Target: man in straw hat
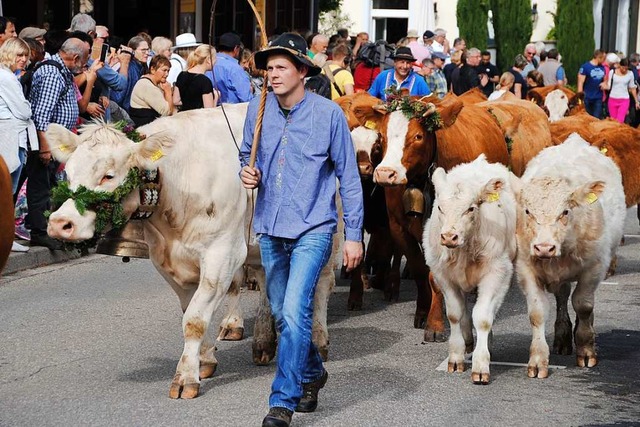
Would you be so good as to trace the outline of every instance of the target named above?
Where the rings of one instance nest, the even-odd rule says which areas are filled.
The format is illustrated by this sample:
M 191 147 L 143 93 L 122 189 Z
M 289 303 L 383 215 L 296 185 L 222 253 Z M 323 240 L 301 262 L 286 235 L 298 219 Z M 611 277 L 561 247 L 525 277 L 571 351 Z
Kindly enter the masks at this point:
M 417 74 L 412 67 L 416 61 L 409 47 L 399 47 L 391 57 L 394 61 L 394 68 L 383 71 L 377 76 L 369 90 L 371 95 L 386 101 L 387 95 L 386 91 L 393 86 L 397 89 L 408 89 L 411 96 L 417 96 L 430 95 L 431 92 L 423 77 Z
M 260 100 L 255 98 L 248 107 L 240 156 L 243 167 L 239 176 L 247 189 L 258 189 L 253 229 L 259 235 L 262 263 L 265 269 L 267 294 L 279 333 L 277 367 L 269 401 L 270 411 L 263 421 L 263 426 L 289 426 L 293 412 L 311 412 L 316 409 L 318 392 L 324 385 L 328 376 L 319 353 L 312 341 L 312 326 L 314 293 L 318 278 L 331 253 L 333 235 L 336 231 L 337 219 L 335 199 L 337 177 L 340 181 L 340 193 L 343 205 L 346 237 L 343 250 L 343 262 L 349 271 L 362 261 L 361 231 L 363 223 L 362 190 L 354 151 L 344 114 L 336 104 L 304 89 L 304 78 L 321 73 L 306 54 L 307 47 L 303 37 L 293 33 L 284 33 L 255 55 L 256 68 L 265 70 L 274 92 L 268 93 L 255 167 L 248 166 Z

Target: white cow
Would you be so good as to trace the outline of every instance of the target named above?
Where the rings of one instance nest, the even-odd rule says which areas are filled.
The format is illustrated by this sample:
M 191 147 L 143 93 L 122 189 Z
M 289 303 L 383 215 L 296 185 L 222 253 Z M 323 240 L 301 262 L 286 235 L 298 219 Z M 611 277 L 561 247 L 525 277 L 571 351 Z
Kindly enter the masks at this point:
M 464 356 L 473 349 L 472 327 L 466 305 L 465 293 L 477 289 L 478 295 L 472 316 L 477 335 L 477 342 L 472 359 L 472 381 L 477 384 L 488 384 L 490 375 L 489 368 L 490 361 L 489 338 L 494 318 L 509 288 L 516 254 L 516 200 L 510 185 L 511 174 L 504 165 L 487 162 L 483 153 L 475 161 L 454 167 L 448 174 L 441 168 L 436 169 L 432 177 L 436 194 L 433 213 L 426 225 L 423 237 L 425 259 L 444 295 L 447 314 L 450 324 L 448 372 L 465 371 Z
M 528 370 L 528 377 L 546 378 L 548 374 L 549 348 L 545 338 L 545 325 L 548 301 L 545 291 L 554 293 L 558 302 L 558 317 L 555 323 L 554 351 L 571 355 L 572 347 L 571 323 L 566 305 L 571 289 L 569 282 L 578 281 L 572 296 L 572 302 L 576 315 L 575 343 L 578 367 L 594 367 L 597 362 L 593 324 L 594 294 L 599 283 L 603 280 L 622 235 L 626 210 L 621 173 L 615 163 L 576 134 L 571 134 L 563 144 L 543 150 L 531 161 L 519 183 L 517 236 L 518 252 L 516 267 L 520 286 L 526 296 L 529 316 L 533 331 Z
M 549 122 L 554 122 L 559 120 L 563 118 L 567 113 L 569 109 L 569 99 L 566 93 L 559 89 L 555 89 L 547 94 L 546 99 L 545 97 L 544 105 L 547 109 L 549 114 Z

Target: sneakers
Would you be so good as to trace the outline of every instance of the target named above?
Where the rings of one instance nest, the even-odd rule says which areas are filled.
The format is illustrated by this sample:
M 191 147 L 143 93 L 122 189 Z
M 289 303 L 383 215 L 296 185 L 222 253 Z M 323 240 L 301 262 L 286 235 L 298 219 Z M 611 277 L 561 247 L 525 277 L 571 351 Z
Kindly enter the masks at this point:
M 63 243 L 60 241 L 52 238 L 46 234 L 32 234 L 30 242 L 32 247 L 35 246 L 41 246 L 49 248 L 51 250 L 63 250 Z
M 30 248 L 27 246 L 22 245 L 14 241 L 12 244 L 12 248 L 11 251 L 14 252 L 28 252 Z
M 263 420 L 262 427 L 289 427 L 292 419 L 293 412 L 285 408 L 281 407 L 271 407 L 267 415 Z
M 313 382 L 309 383 L 303 384 L 303 393 L 302 397 L 295 410 L 296 412 L 300 412 L 304 413 L 313 412 L 317 408 L 318 400 L 318 394 L 319 390 L 323 388 L 327 381 L 328 377 L 328 372 L 325 370 L 321 377 L 317 380 Z

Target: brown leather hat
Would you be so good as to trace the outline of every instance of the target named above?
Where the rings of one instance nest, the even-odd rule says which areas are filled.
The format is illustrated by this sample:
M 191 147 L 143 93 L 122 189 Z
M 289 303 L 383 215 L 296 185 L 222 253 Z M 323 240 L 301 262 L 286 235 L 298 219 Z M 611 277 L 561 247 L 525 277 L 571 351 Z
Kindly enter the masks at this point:
M 321 68 L 315 65 L 307 55 L 307 45 L 304 39 L 300 35 L 293 33 L 283 33 L 274 40 L 265 48 L 255 53 L 254 58 L 255 64 L 258 69 L 266 70 L 266 66 L 269 55 L 280 53 L 288 54 L 293 59 L 299 63 L 307 66 L 308 70 L 307 77 L 315 76 L 321 72 Z

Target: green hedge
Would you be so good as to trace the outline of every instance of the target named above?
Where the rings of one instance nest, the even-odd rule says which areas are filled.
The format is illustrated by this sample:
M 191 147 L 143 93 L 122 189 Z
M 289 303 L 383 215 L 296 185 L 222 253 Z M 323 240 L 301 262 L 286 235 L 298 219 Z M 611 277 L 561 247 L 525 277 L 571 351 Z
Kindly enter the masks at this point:
M 490 0 L 490 4 L 493 16 L 493 25 L 495 33 L 495 40 L 497 48 L 497 65 L 499 69 L 504 70 L 510 69 L 513 65 L 515 56 L 523 53 L 525 45 L 530 42 L 532 32 L 531 9 L 531 4 L 530 0 Z
M 488 30 L 487 24 L 488 18 L 488 8 L 489 10 L 488 0 L 459 0 L 457 4 L 456 16 L 459 29 L 459 34 L 465 39 L 467 47 L 475 47 L 481 50 L 487 50 Z
M 556 25 L 557 48 L 562 58 L 562 62 L 568 79 L 570 83 L 575 84 L 577 80 L 577 74 L 581 64 L 592 58 L 593 53 L 595 49 L 594 34 L 593 5 L 592 0 L 558 0 L 556 16 L 555 15 Z

